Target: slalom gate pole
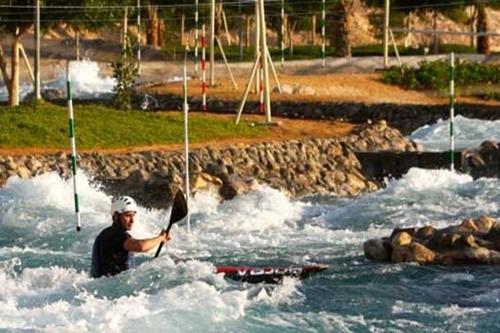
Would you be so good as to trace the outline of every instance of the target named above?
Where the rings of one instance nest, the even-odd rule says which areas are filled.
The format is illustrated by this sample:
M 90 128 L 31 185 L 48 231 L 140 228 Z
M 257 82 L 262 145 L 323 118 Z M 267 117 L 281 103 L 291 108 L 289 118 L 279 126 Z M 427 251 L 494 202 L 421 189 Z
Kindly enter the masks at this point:
M 264 114 L 265 110 L 264 103 L 264 83 L 263 66 L 262 51 L 261 49 L 260 62 L 260 67 L 259 72 L 260 70 L 259 81 L 259 112 L 260 114 Z
M 450 58 L 450 112 L 449 125 L 450 147 L 450 171 L 454 171 L 455 144 L 454 135 L 454 123 L 455 91 L 455 57 L 452 51 Z
M 202 75 L 202 109 L 205 113 L 207 111 L 206 94 L 207 85 L 206 80 L 206 34 L 205 25 L 202 25 L 202 35 L 201 39 L 202 49 L 202 59 L 201 63 Z
M 79 231 L 81 230 L 81 222 L 79 204 L 79 200 L 77 188 L 76 169 L 77 171 L 77 159 L 75 137 L 75 130 L 72 99 L 71 88 L 70 66 L 70 62 L 68 60 L 67 65 L 67 102 L 68 108 L 69 130 L 69 134 L 71 150 L 70 166 L 72 171 L 73 179 L 74 200 L 76 219 L 76 230 Z
M 199 57 L 198 53 L 199 41 L 199 0 L 195 0 L 195 41 L 194 58 L 195 66 L 194 70 L 195 76 L 198 76 L 199 68 Z
M 189 147 L 188 116 L 188 112 L 189 108 L 187 94 L 188 96 L 187 87 L 187 57 L 189 49 L 187 45 L 185 49 L 184 70 L 183 88 L 184 100 L 183 106 L 184 114 L 184 125 L 185 147 L 185 185 L 186 201 L 187 207 L 189 207 L 190 188 L 189 179 Z M 188 208 L 187 218 L 187 225 L 188 233 L 190 233 L 190 217 L 189 210 Z
M 285 18 L 285 10 L 284 8 L 285 0 L 282 0 L 281 3 L 281 66 L 284 67 L 285 61 L 285 36 L 285 26 L 284 22 Z
M 137 50 L 137 61 L 138 75 L 141 75 L 141 26 L 141 10 L 140 12 L 141 7 L 140 0 L 137 0 L 137 27 L 138 31 L 137 42 L 138 47 Z
M 321 19 L 322 29 L 321 31 L 322 35 L 322 43 L 321 50 L 322 62 L 322 66 L 325 67 L 326 65 L 326 53 L 325 55 L 326 33 L 325 35 L 326 29 L 325 25 L 326 23 L 326 15 L 325 4 L 325 0 L 322 0 L 322 21 Z

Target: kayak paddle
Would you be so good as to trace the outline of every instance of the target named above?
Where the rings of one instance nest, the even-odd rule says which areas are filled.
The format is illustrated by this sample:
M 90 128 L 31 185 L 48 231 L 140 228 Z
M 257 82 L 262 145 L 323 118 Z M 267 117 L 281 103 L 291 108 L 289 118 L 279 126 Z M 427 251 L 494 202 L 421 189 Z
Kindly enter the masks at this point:
M 172 225 L 178 222 L 184 218 L 188 214 L 188 209 L 185 196 L 182 190 L 178 190 L 175 196 L 171 212 L 169 223 L 165 233 L 169 234 Z M 161 242 L 156 252 L 155 257 L 156 258 L 158 257 L 161 251 L 164 242 Z

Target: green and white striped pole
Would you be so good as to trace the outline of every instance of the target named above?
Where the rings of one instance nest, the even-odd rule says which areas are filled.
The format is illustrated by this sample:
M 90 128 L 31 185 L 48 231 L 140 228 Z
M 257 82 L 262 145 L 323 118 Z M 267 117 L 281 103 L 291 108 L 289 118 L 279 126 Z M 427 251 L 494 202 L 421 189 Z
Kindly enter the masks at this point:
M 195 47 L 194 51 L 195 65 L 194 72 L 196 77 L 197 76 L 199 71 L 199 57 L 198 53 L 199 43 L 199 0 L 195 0 Z
M 72 99 L 71 88 L 70 66 L 70 62 L 68 60 L 67 65 L 67 98 L 68 110 L 69 128 L 69 132 L 71 151 L 71 158 L 70 164 L 72 172 L 73 178 L 74 200 L 76 219 L 76 230 L 79 231 L 81 230 L 81 223 L 79 205 L 79 200 L 77 188 L 76 172 L 77 168 L 77 158 L 76 151 L 75 134 L 75 130 Z
M 190 186 L 189 179 L 189 143 L 188 120 L 188 113 L 189 109 L 188 100 L 187 77 L 187 56 L 190 48 L 186 45 L 185 51 L 185 55 L 183 71 L 183 92 L 184 98 L 183 105 L 184 121 L 185 151 L 184 150 L 185 158 L 185 182 L 186 190 L 185 188 L 186 198 L 186 204 L 189 209 Z M 187 228 L 189 234 L 190 232 L 190 214 L 188 208 L 187 219 Z
M 322 0 L 322 18 L 321 22 L 322 26 L 322 47 L 321 51 L 322 55 L 322 66 L 325 67 L 326 65 L 326 56 L 325 52 L 326 36 L 325 31 L 326 33 L 326 11 L 325 0 Z
M 450 146 L 450 167 L 451 171 L 454 171 L 454 153 L 455 149 L 454 132 L 454 115 L 455 93 L 455 59 L 453 51 L 450 58 L 450 111 L 449 124 Z

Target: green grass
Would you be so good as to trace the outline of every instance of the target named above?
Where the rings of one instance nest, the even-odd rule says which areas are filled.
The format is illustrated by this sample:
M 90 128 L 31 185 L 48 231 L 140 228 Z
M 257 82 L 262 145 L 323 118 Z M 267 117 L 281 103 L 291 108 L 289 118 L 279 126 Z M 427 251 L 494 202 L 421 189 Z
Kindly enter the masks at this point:
M 288 48 L 286 48 L 284 53 L 286 61 L 295 60 L 321 59 L 321 46 L 303 45 L 295 45 L 292 56 Z M 238 45 L 229 46 L 225 44 L 224 51 L 229 62 L 254 61 L 254 47 L 243 48 L 242 58 L 240 58 L 240 51 Z M 356 57 L 373 56 L 383 56 L 383 48 L 382 44 L 373 44 L 354 47 L 352 49 L 352 56 Z M 439 44 L 438 54 L 448 54 L 452 52 L 463 54 L 472 54 L 476 53 L 476 49 L 470 46 L 454 44 Z M 410 47 L 406 48 L 402 45 L 398 45 L 398 50 L 401 56 L 424 55 L 424 46 L 417 48 Z M 269 51 L 274 61 L 281 61 L 281 49 L 271 45 Z M 184 56 L 184 49 L 180 46 L 175 49 L 176 51 L 175 60 L 181 60 Z M 334 47 L 327 46 L 325 52 L 327 57 L 333 56 L 334 52 Z M 219 48 L 215 47 L 215 59 L 220 62 L 222 58 Z M 173 49 L 164 49 L 166 54 L 171 60 L 173 57 Z M 389 52 L 390 56 L 396 56 L 392 43 L 389 48 Z M 432 52 L 432 45 L 427 45 L 428 50 Z M 193 55 L 191 51 L 190 57 L 192 61 Z
M 102 106 L 92 105 L 75 106 L 74 111 L 77 149 L 116 148 L 162 144 L 178 144 L 183 142 L 184 129 L 183 116 L 180 112 L 171 112 L 153 113 L 138 111 L 119 111 Z M 31 105 L 23 105 L 16 108 L 0 107 L 0 148 L 53 148 L 64 149 L 69 147 L 67 109 L 44 102 L 39 102 L 36 109 Z M 216 119 L 200 113 L 191 113 L 190 118 L 190 142 L 195 143 L 202 143 L 208 140 L 215 140 L 233 138 L 241 138 L 264 137 L 268 132 L 268 128 L 260 126 L 254 127 L 247 123 L 242 122 L 239 126 L 234 126 L 234 119 Z

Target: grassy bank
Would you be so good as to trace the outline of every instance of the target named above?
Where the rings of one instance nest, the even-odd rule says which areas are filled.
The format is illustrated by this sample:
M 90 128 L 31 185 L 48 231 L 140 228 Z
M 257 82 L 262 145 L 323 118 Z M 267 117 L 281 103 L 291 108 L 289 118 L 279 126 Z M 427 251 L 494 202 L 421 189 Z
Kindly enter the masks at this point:
M 75 106 L 76 139 L 77 149 L 116 148 L 162 144 L 178 144 L 183 142 L 184 125 L 182 112 L 167 112 L 153 113 L 138 111 L 119 111 L 101 106 L 87 105 L 85 106 Z M 67 108 L 43 102 L 37 104 L 36 108 L 32 105 L 24 105 L 16 108 L 0 107 L 0 148 L 56 148 L 64 149 L 69 147 Z M 192 143 L 235 138 L 245 138 L 262 137 L 266 135 L 269 130 L 265 127 L 259 126 L 253 127 L 247 123 L 242 123 L 238 126 L 234 126 L 234 118 L 216 117 L 199 113 L 190 113 L 190 139 Z

